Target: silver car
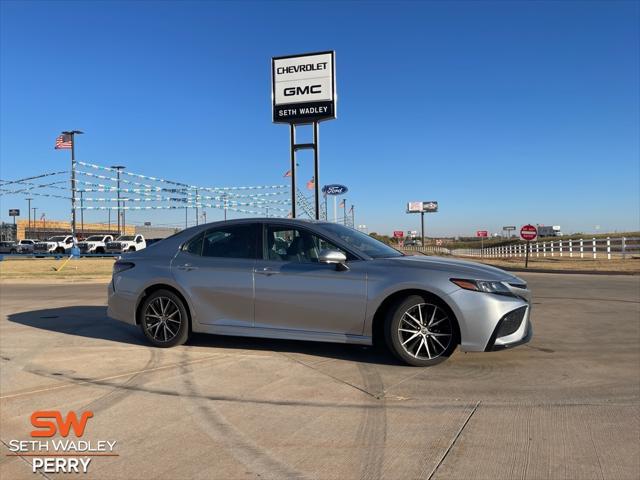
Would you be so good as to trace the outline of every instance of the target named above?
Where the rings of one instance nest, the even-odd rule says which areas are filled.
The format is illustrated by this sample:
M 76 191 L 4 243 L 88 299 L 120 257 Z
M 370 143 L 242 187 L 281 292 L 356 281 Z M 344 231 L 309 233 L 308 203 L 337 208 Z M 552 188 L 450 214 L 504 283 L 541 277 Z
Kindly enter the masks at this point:
M 499 269 L 470 262 L 423 256 L 407 256 L 363 233 L 335 223 L 280 219 L 242 219 L 208 224 L 187 229 L 141 251 L 124 255 L 114 265 L 113 277 L 108 289 L 108 316 L 140 327 L 150 343 L 161 348 L 184 344 L 192 331 L 214 334 L 361 344 L 383 343 L 404 362 L 418 366 L 435 365 L 450 356 L 458 346 L 465 351 L 492 351 L 508 348 L 528 342 L 532 335 L 530 319 L 530 293 L 524 281 Z

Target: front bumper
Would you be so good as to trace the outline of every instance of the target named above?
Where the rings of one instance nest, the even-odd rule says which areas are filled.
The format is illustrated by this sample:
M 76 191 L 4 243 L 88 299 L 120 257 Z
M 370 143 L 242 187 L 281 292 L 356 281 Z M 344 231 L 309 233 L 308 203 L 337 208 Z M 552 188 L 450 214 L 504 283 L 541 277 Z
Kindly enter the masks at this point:
M 486 351 L 493 351 L 513 347 L 530 341 L 532 334 L 532 329 L 530 317 L 531 309 L 529 295 L 515 296 L 507 296 L 459 289 L 449 295 L 450 300 L 449 305 L 457 318 L 460 330 L 461 350 L 481 352 Z M 501 331 L 505 318 L 517 311 L 522 312 L 519 323 Z

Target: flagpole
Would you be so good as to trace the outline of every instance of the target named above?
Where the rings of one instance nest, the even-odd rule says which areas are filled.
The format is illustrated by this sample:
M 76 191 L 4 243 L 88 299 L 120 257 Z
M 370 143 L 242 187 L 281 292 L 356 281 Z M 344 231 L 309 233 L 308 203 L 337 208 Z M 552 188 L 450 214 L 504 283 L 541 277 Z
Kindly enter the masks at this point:
M 83 134 L 83 132 L 78 130 L 73 130 L 71 131 L 63 131 L 62 134 L 65 135 L 69 135 L 71 140 L 71 195 L 72 193 L 71 201 L 72 211 L 71 232 L 73 240 L 73 245 L 75 248 L 76 234 L 76 178 L 75 143 L 75 134 Z
M 347 224 L 347 219 L 346 202 L 346 198 L 344 198 L 343 201 L 343 212 L 344 218 L 343 218 L 345 227 Z
M 316 120 L 313 124 L 314 157 L 314 193 L 315 215 L 315 220 L 320 220 L 320 199 L 319 192 L 320 194 L 319 171 L 319 124 Z

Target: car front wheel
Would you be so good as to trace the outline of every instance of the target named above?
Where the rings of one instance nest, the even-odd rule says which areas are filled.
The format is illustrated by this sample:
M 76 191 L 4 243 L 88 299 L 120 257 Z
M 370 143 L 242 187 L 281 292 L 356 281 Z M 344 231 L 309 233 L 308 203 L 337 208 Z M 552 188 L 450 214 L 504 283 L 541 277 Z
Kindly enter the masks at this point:
M 140 311 L 141 312 L 140 323 L 143 333 L 154 346 L 167 348 L 183 344 L 187 341 L 189 334 L 188 316 L 186 308 L 182 300 L 174 293 L 168 290 L 158 290 L 147 297 L 144 301 Z
M 455 350 L 459 341 L 459 335 L 456 320 L 442 302 L 435 298 L 412 295 L 396 303 L 388 312 L 385 324 L 385 335 L 387 345 L 398 358 L 413 366 L 433 366 L 447 359 Z

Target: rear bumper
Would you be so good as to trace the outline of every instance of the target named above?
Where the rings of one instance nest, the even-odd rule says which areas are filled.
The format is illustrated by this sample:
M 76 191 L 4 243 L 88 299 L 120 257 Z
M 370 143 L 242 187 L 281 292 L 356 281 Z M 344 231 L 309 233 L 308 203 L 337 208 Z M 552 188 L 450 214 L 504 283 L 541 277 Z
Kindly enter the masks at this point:
M 107 313 L 108 317 L 133 325 L 136 325 L 136 318 L 137 296 L 123 291 L 116 291 L 114 288 L 114 280 L 112 279 L 108 286 L 108 306 Z

